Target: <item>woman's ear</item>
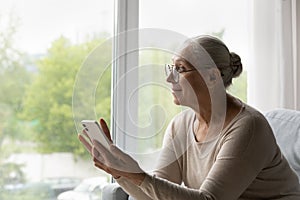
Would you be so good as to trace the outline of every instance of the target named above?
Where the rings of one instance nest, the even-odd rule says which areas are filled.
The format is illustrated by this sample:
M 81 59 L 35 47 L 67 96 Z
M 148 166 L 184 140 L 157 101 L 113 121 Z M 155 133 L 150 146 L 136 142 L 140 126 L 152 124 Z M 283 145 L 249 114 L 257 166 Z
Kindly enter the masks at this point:
M 212 69 L 208 69 L 208 81 L 207 83 L 209 87 L 213 87 L 217 82 L 220 78 L 221 77 L 220 72 L 217 68 L 210 68 Z

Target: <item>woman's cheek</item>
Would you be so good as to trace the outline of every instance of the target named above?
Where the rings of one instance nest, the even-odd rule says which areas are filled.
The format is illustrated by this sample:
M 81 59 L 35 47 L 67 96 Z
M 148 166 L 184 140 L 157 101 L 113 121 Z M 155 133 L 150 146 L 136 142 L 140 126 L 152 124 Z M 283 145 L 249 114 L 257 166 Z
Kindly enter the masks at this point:
M 179 93 L 177 92 L 173 92 L 172 94 L 174 98 L 173 102 L 177 105 L 181 105 L 181 101 L 183 101 L 181 99 L 183 98 L 181 98 Z

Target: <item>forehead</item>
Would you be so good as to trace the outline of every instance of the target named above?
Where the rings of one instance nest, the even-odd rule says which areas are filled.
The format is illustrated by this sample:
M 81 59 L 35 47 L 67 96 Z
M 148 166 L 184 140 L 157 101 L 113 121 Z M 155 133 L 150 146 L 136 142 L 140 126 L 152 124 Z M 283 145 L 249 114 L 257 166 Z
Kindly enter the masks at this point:
M 182 57 L 177 55 L 173 55 L 172 57 L 172 61 L 175 63 L 176 62 L 182 62 L 189 63 Z
M 173 55 L 175 56 L 172 56 L 172 61 L 175 65 L 176 63 L 179 64 L 185 64 L 186 67 L 194 68 L 192 64 L 182 57 L 177 55 Z

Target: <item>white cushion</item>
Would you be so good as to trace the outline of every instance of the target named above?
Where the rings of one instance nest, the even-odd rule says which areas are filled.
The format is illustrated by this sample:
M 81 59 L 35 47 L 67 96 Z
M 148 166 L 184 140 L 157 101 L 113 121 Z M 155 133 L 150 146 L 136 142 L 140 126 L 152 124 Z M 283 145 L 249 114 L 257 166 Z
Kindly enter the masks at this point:
M 291 167 L 294 169 L 300 179 L 300 111 L 291 110 L 285 109 L 277 109 L 267 112 L 265 115 L 270 124 L 272 128 L 278 144 L 282 152 L 287 159 Z

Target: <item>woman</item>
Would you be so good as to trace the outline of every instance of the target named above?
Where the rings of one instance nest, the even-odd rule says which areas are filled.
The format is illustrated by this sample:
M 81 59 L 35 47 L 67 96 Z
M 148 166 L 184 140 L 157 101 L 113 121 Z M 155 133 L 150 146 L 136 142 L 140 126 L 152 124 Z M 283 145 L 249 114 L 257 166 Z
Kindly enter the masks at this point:
M 93 155 L 95 165 L 115 177 L 118 183 L 132 196 L 139 200 L 152 199 L 182 199 L 186 200 L 217 199 L 225 200 L 244 199 L 300 199 L 299 181 L 296 174 L 292 171 L 277 145 L 271 129 L 265 118 L 257 111 L 226 92 L 226 88 L 230 86 L 233 78 L 238 76 L 242 71 L 241 59 L 237 54 L 231 53 L 223 42 L 213 36 L 201 36 L 187 40 L 172 59 L 173 65 L 166 65 L 167 80 L 171 85 L 175 104 L 186 106 L 190 108 L 177 115 L 170 123 L 165 134 L 163 146 L 156 171 L 151 175 L 143 171 L 135 160 L 112 144 L 109 151 L 96 141 L 92 141 L 92 146 L 79 134 L 79 139 Z M 105 122 L 102 118 L 99 123 L 106 134 L 110 139 L 110 133 Z

